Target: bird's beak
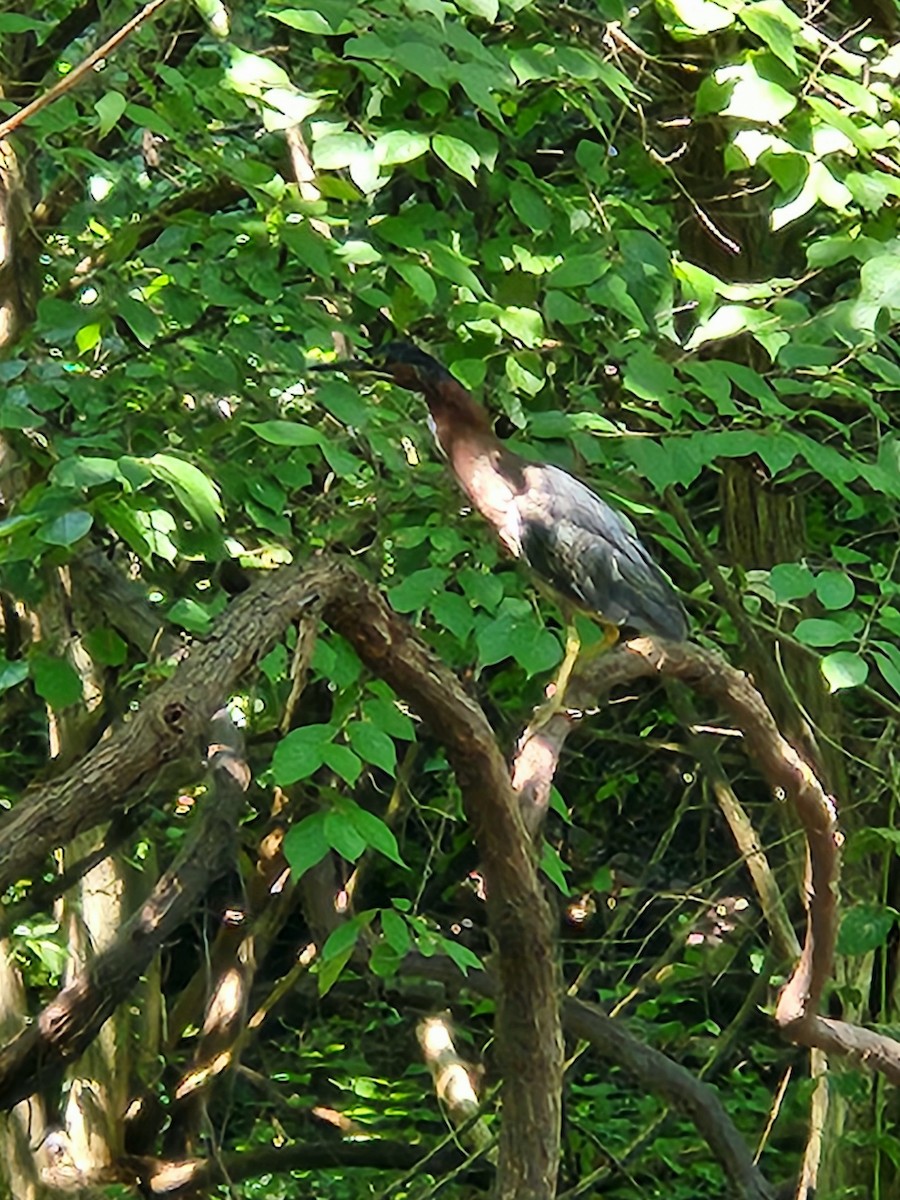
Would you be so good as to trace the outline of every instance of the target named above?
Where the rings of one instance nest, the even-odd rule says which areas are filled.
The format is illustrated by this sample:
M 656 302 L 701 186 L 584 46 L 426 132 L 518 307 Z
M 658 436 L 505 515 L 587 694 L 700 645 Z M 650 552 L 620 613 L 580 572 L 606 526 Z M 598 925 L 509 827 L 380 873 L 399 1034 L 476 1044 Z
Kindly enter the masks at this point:
M 322 372 L 329 372 L 342 371 L 347 373 L 372 372 L 377 369 L 370 364 L 360 359 L 348 359 L 322 363 L 313 363 L 307 368 L 311 371 Z
M 389 371 L 370 362 L 360 359 L 348 359 L 325 363 L 313 363 L 307 368 L 311 372 L 343 372 L 349 374 L 363 374 L 375 379 L 393 381 L 393 374 Z

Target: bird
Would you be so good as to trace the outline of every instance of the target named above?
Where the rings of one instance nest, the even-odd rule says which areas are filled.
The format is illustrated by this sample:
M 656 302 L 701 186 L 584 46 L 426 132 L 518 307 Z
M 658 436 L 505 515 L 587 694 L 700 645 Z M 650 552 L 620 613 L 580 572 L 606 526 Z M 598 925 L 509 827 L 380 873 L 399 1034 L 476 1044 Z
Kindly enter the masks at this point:
M 373 353 L 372 362 L 357 358 L 312 364 L 313 370 L 375 374 L 425 398 L 429 423 L 438 447 L 475 509 L 492 525 L 503 548 L 530 570 L 535 579 L 554 595 L 567 620 L 566 652 L 557 678 L 552 707 L 558 711 L 581 647 L 573 615 L 580 610 L 598 621 L 604 631 L 599 649 L 613 646 L 623 629 L 679 643 L 688 637 L 688 618 L 675 588 L 643 544 L 630 520 L 574 476 L 556 465 L 526 460 L 506 447 L 494 433 L 489 414 L 441 362 L 408 341 L 390 341 Z

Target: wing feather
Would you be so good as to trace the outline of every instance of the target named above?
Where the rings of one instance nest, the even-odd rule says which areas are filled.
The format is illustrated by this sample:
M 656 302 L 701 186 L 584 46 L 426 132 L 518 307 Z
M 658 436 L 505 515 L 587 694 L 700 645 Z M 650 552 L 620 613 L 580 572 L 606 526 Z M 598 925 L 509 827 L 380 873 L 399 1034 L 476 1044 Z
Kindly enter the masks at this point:
M 631 626 L 643 632 L 681 641 L 687 636 L 686 615 L 674 588 L 639 539 L 630 521 L 573 476 L 552 465 L 528 464 L 523 470 L 526 487 L 516 499 L 522 533 L 522 556 L 530 566 L 567 600 L 598 614 L 610 624 Z

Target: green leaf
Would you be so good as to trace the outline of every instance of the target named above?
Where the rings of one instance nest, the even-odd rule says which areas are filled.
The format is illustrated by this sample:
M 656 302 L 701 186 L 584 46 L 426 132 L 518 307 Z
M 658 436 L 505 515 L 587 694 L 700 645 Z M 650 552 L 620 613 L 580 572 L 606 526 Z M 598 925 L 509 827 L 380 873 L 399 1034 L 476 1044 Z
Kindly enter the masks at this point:
M 153 476 L 168 484 L 173 490 L 181 503 L 190 515 L 206 528 L 217 528 L 219 520 L 223 514 L 217 488 L 201 470 L 189 462 L 169 454 L 157 454 L 149 458 L 136 460 L 149 469 Z
M 316 974 L 318 994 L 322 996 L 326 995 L 337 981 L 354 953 L 352 947 L 340 954 L 333 956 L 328 962 L 322 963 Z
M 51 545 L 68 546 L 74 544 L 89 532 L 93 524 L 93 516 L 88 512 L 81 510 L 73 510 L 59 516 L 49 523 L 38 530 L 37 536 L 43 541 Z
M 113 91 L 106 93 L 95 102 L 94 107 L 100 120 L 99 128 L 100 136 L 105 137 L 116 124 L 125 111 L 127 102 L 125 96 L 119 92 Z
M 270 444 L 294 447 L 303 447 L 322 444 L 323 436 L 318 430 L 299 422 L 280 420 L 270 420 L 263 422 L 248 422 L 246 427 L 250 429 L 262 440 Z
M 474 615 L 470 602 L 464 597 L 454 592 L 444 591 L 439 593 L 433 598 L 428 606 L 431 613 L 440 624 L 451 632 L 462 642 L 467 639 L 474 625 Z
M 81 328 L 76 335 L 76 344 L 79 354 L 85 354 L 99 345 L 101 341 L 101 335 L 102 331 L 100 323 L 92 323 Z
M 552 222 L 552 210 L 536 190 L 520 180 L 513 180 L 510 184 L 510 202 L 513 210 L 525 227 L 535 232 L 541 232 L 549 228 Z
M 428 134 L 411 131 L 395 130 L 381 135 L 374 144 L 372 150 L 376 163 L 390 165 L 412 161 L 427 152 L 430 142 Z
M 646 348 L 640 348 L 628 361 L 623 380 L 625 387 L 640 398 L 665 405 L 668 396 L 677 395 L 681 392 L 681 386 L 672 366 Z
M 585 323 L 593 319 L 594 313 L 590 308 L 574 300 L 563 291 L 549 291 L 544 304 L 544 312 L 547 320 L 569 326 L 574 326 Z
M 194 5 L 211 33 L 216 37 L 223 39 L 229 35 L 230 25 L 228 13 L 221 0 L 193 0 Z
M 792 34 L 801 30 L 801 23 L 782 0 L 760 0 L 760 2 L 747 5 L 736 12 L 739 19 L 795 74 L 798 70 L 798 62 Z
M 777 604 L 785 604 L 793 600 L 805 598 L 812 594 L 815 587 L 815 579 L 811 571 L 804 564 L 794 563 L 785 563 L 774 566 L 770 571 L 769 580 Z
M 786 89 L 757 73 L 757 62 L 751 59 L 740 65 L 722 68 L 716 72 L 716 81 L 732 84 L 732 89 L 727 104 L 721 110 L 722 115 L 751 121 L 777 125 L 796 107 L 797 99 Z
M 290 732 L 281 739 L 275 749 L 272 764 L 273 778 L 279 786 L 288 786 L 310 776 L 324 764 L 324 749 L 332 742 L 336 730 L 330 725 L 316 724 L 302 727 Z
M 353 721 L 348 724 L 346 731 L 350 744 L 362 760 L 379 767 L 389 774 L 393 774 L 396 768 L 396 750 L 392 739 L 374 724 L 367 721 Z
M 727 9 L 708 0 L 656 0 L 656 6 L 672 37 L 678 40 L 686 40 L 716 32 L 733 24 L 734 16 Z
M 77 672 L 67 659 L 39 654 L 31 659 L 31 674 L 36 692 L 53 708 L 59 710 L 79 702 L 83 699 L 82 682 Z
M 849 835 L 843 858 L 846 863 L 857 863 L 868 855 L 888 853 L 894 856 L 900 855 L 900 830 L 888 827 L 879 827 L 867 826 L 853 832 Z
M 847 651 L 839 651 L 828 655 L 821 661 L 821 670 L 828 684 L 831 694 L 843 689 L 861 686 L 865 683 L 868 676 L 868 665 L 860 655 Z
M 885 681 L 893 690 L 900 697 L 900 668 L 896 665 L 887 657 L 883 654 L 876 653 L 873 656 L 880 672 Z
M 386 941 L 381 940 L 372 947 L 368 960 L 368 966 L 373 975 L 379 978 L 391 978 L 396 975 L 402 961 L 403 956 L 399 955 Z
M 145 302 L 137 300 L 131 297 L 126 296 L 120 298 L 117 305 L 117 311 L 131 329 L 138 341 L 145 347 L 150 347 L 160 331 L 160 323 L 158 318 Z
M 345 802 L 343 806 L 349 820 L 368 846 L 374 849 L 404 869 L 406 865 L 400 854 L 396 839 L 392 831 L 378 816 L 351 802 Z
M 445 135 L 437 134 L 432 137 L 432 147 L 436 155 L 453 171 L 465 179 L 471 184 L 475 184 L 475 172 L 480 163 L 480 158 L 476 150 L 467 143 L 457 138 Z
M 105 666 L 120 666 L 125 663 L 127 656 L 127 644 L 116 631 L 110 628 L 97 628 L 87 633 L 83 639 L 87 651 L 96 662 Z
M 50 474 L 50 479 L 61 487 L 99 487 L 103 484 L 109 484 L 114 480 L 122 481 L 119 463 L 113 458 L 92 458 L 74 455 L 57 463 Z
M 364 716 L 386 734 L 391 737 L 409 741 L 415 740 L 416 735 L 414 723 L 408 715 L 402 711 L 397 701 L 379 697 L 365 700 L 362 706 Z
M 361 774 L 362 764 L 358 756 L 348 747 L 337 744 L 331 744 L 324 747 L 323 756 L 325 763 L 350 785 L 354 784 Z
M 501 613 L 497 619 L 486 622 L 480 629 L 476 637 L 480 665 L 488 666 L 512 656 L 530 677 L 554 666 L 561 660 L 561 649 L 557 638 L 537 622 L 531 613 L 520 615 L 508 610 Z
M 819 574 L 816 579 L 815 586 L 816 595 L 824 607 L 831 610 L 836 610 L 845 608 L 852 603 L 855 597 L 855 587 L 851 578 L 843 572 L 833 571 L 826 571 Z
M 857 904 L 847 909 L 842 918 L 836 946 L 838 953 L 853 956 L 866 954 L 886 944 L 889 935 L 897 919 L 898 913 L 890 907 L 867 904 Z
M 10 661 L 4 657 L 0 657 L 0 695 L 23 682 L 28 677 L 29 671 L 28 663 L 22 660 Z
M 330 23 L 322 13 L 311 9 L 267 9 L 265 15 L 299 31 L 315 35 L 329 35 L 335 32 Z
M 172 623 L 195 635 L 202 636 L 208 633 L 213 623 L 213 616 L 203 605 L 188 597 L 180 597 L 166 612 L 167 619 Z
M 544 336 L 543 320 L 540 313 L 533 309 L 521 307 L 512 307 L 501 310 L 497 315 L 496 320 L 502 329 L 527 347 L 539 346 Z
M 568 255 L 563 262 L 551 272 L 546 281 L 548 288 L 571 288 L 589 285 L 602 277 L 609 269 L 608 259 L 598 252 L 589 254 Z
M 42 33 L 50 30 L 53 26 L 52 22 L 13 12 L 0 13 L 0 33 L 18 34 L 28 32 Z
M 456 0 L 457 6 L 464 11 L 479 17 L 492 24 L 496 21 L 499 9 L 499 0 Z
M 407 953 L 411 945 L 411 936 L 406 921 L 394 909 L 384 909 L 381 914 L 382 929 L 385 939 L 394 951 L 401 956 Z
M 330 847 L 325 837 L 324 827 L 325 813 L 316 812 L 288 830 L 283 843 L 283 851 L 294 879 L 299 880 L 307 870 L 316 865 L 329 853 Z
M 455 964 L 465 977 L 470 969 L 477 970 L 483 970 L 482 961 L 473 951 L 466 946 L 448 937 L 443 937 L 439 939 L 440 948 Z
M 462 259 L 458 253 L 438 243 L 434 243 L 428 247 L 428 254 L 432 265 L 437 273 L 457 284 L 458 286 L 470 289 L 475 295 L 483 298 L 487 298 L 487 293 L 482 283 L 467 264 Z
M 333 170 L 345 168 L 351 165 L 357 157 L 368 150 L 368 145 L 361 135 L 347 132 L 328 134 L 313 144 L 313 161 L 318 170 Z
M 232 90 L 246 96 L 259 97 L 265 88 L 292 86 L 290 78 L 283 68 L 269 58 L 245 52 L 233 46 L 229 48 L 230 64 L 225 70 L 224 85 Z
M 399 262 L 392 264 L 393 268 L 408 285 L 420 300 L 428 307 L 434 304 L 437 296 L 437 289 L 433 278 L 429 272 L 416 263 Z
M 424 609 L 432 598 L 438 594 L 440 590 L 446 586 L 447 572 L 444 568 L 432 567 L 413 572 L 389 591 L 388 598 L 393 608 L 398 612 L 407 613 Z
M 322 102 L 319 98 L 306 95 L 294 88 L 269 88 L 263 92 L 261 98 L 263 105 L 263 120 L 265 128 L 269 131 L 289 129 L 305 121 L 320 108 Z
M 348 818 L 346 810 L 347 804 L 341 803 L 328 810 L 325 817 L 325 835 L 331 847 L 342 857 L 351 862 L 355 862 L 367 848 L 367 841 Z
M 542 872 L 565 897 L 569 894 L 569 886 L 565 876 L 568 868 L 561 858 L 557 850 L 550 843 L 545 840 L 542 845 L 541 856 L 539 867 Z
M 799 622 L 794 631 L 794 636 L 801 642 L 806 645 L 818 647 L 828 647 L 837 645 L 848 640 L 850 636 L 848 629 L 843 625 L 833 620 L 817 619 L 804 619 Z

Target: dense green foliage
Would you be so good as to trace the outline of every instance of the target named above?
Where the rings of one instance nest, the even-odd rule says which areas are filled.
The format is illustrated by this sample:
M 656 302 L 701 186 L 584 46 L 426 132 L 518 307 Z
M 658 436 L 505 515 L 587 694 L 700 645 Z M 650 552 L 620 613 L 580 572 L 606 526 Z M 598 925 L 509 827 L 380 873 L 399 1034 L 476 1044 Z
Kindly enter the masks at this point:
M 781 0 L 658 0 L 656 7 L 507 0 L 274 0 L 266 6 L 166 6 L 82 82 L 30 118 L 14 137 L 33 211 L 19 232 L 19 310 L 0 365 L 0 429 L 6 448 L 0 552 L 6 647 L 0 666 L 5 728 L 0 804 L 14 809 L 34 776 L 49 772 L 48 708 L 71 718 L 67 765 L 159 683 L 160 667 L 97 597 L 75 595 L 72 638 L 34 620 L 60 573 L 97 546 L 185 642 L 207 636 L 226 607 L 235 562 L 251 575 L 328 550 L 349 554 L 482 704 L 509 751 L 562 655 L 561 615 L 497 549 L 435 455 L 420 400 L 390 386 L 308 376 L 306 364 L 401 333 L 425 343 L 498 417 L 497 429 L 520 453 L 570 468 L 631 515 L 685 594 L 697 634 L 767 684 L 745 629 L 755 629 L 779 694 L 766 696 L 791 735 L 800 711 L 851 834 L 841 965 L 831 1004 L 861 1021 L 897 1022 L 893 974 L 897 773 L 893 745 L 900 706 L 900 577 L 898 573 L 900 274 L 897 54 L 890 22 L 856 29 L 850 4 L 810 18 Z M 255 783 L 243 841 L 252 856 L 275 806 L 293 823 L 284 848 L 296 876 L 334 862 L 339 885 L 361 864 L 352 915 L 331 933 L 312 968 L 321 1002 L 302 984 L 244 1051 L 243 1063 L 271 1083 L 261 1104 L 242 1078 L 209 1099 L 215 1145 L 231 1151 L 309 1137 L 308 1108 L 333 1106 L 367 1135 L 430 1145 L 446 1133 L 413 1037 L 416 1016 L 432 1002 L 395 974 L 409 949 L 451 957 L 464 975 L 488 953 L 469 837 L 444 753 L 385 684 L 367 675 L 347 642 L 324 630 L 299 705 L 292 698 L 295 634 L 270 651 L 233 705 L 244 714 Z M 765 1015 L 791 964 L 776 959 L 710 784 L 661 689 L 642 689 L 588 719 L 561 762 L 541 863 L 561 913 L 565 982 L 630 1019 L 632 1031 L 717 1084 L 731 1116 L 773 1180 L 797 1173 L 812 1090 L 804 1057 L 778 1040 Z M 569 1071 L 561 1195 L 722 1197 L 726 1183 L 694 1128 L 588 1052 Z M 0 13 L 5 114 L 31 98 L 11 81 L 34 78 L 38 95 L 132 14 L 130 5 L 110 4 L 100 19 L 66 0 Z M 730 737 L 716 741 L 727 778 L 748 806 L 799 928 L 801 844 Z M 834 1087 L 858 1107 L 854 1137 L 869 1164 L 852 1184 L 888 1195 L 897 1152 L 881 1131 L 894 1103 L 849 1068 Z M 431 1195 L 424 1176 L 388 1190 L 393 1174 L 336 1167 L 240 1184 L 254 1196 Z M 59 985 L 65 929 L 44 910 L 18 921 L 12 940 L 35 1006 Z M 167 955 L 166 1002 L 173 1005 L 241 881 L 235 876 Z M 197 782 L 186 773 L 128 844 L 137 861 L 167 863 L 187 821 L 176 792 Z M 487 1058 L 486 1112 L 493 1123 L 489 1004 L 461 992 L 455 1015 L 470 1058 Z M 269 990 L 319 929 L 302 903 L 257 969 Z M 188 1038 L 143 1085 L 161 1097 L 191 1058 Z M 96 683 L 103 715 L 78 724 Z M 780 1078 L 795 1071 L 767 1136 Z M 368 970 L 351 960 L 361 938 L 372 947 Z M 475 1183 L 455 1181 L 442 1194 L 470 1196 Z M 7 899 L 28 897 L 29 877 Z

